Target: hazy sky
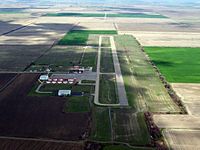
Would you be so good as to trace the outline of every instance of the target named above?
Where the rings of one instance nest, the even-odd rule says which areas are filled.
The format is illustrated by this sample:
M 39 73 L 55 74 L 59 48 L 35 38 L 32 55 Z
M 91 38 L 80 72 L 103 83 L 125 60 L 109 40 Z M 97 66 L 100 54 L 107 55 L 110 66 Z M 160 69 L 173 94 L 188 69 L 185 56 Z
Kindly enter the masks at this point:
M 54 3 L 61 3 L 63 2 L 68 4 L 73 3 L 89 3 L 96 4 L 94 3 L 111 4 L 158 4 L 175 5 L 183 5 L 181 4 L 189 5 L 193 4 L 198 5 L 200 5 L 200 0 L 5 0 L 0 2 L 2 3 L 0 4 L 5 3 L 24 3 L 29 4 L 33 3 L 40 4 L 50 4 L 51 2 Z

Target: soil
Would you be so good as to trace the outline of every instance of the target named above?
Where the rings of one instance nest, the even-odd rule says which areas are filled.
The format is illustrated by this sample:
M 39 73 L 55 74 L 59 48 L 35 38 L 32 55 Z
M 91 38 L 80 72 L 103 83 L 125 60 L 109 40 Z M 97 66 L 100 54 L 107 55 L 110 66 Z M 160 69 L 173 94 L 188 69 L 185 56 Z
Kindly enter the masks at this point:
M 17 137 L 22 137 L 43 138 L 47 139 L 70 140 L 79 140 L 84 139 L 83 136 L 84 134 L 88 133 L 88 129 L 90 117 L 89 113 L 65 113 L 62 111 L 64 106 L 66 102 L 66 98 L 54 97 L 35 97 L 27 96 L 32 87 L 38 78 L 40 74 L 21 74 L 5 89 L 0 93 L 0 136 Z

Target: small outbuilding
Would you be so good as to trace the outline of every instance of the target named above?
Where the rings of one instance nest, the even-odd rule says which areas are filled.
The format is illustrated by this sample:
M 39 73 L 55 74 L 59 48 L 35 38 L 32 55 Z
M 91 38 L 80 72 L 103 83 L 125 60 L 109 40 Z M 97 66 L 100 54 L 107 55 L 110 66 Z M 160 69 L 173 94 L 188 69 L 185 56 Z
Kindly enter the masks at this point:
M 58 92 L 58 96 L 71 96 L 71 90 L 59 90 Z
M 39 79 L 41 81 L 48 81 L 49 77 L 48 75 L 41 75 Z

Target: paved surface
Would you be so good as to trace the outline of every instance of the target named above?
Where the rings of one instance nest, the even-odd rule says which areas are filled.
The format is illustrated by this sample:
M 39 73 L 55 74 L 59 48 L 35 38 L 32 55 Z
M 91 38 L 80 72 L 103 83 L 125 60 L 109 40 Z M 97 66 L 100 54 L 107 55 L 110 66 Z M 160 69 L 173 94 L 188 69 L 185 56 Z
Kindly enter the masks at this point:
M 120 64 L 118 58 L 115 44 L 113 36 L 111 36 L 110 39 L 112 51 L 113 58 L 113 62 L 115 70 L 116 76 L 117 88 L 118 92 L 119 102 L 121 106 L 128 106 L 128 101 L 125 89 L 123 78 L 121 71 Z
M 82 80 L 94 80 L 95 82 L 96 78 L 96 72 L 85 72 L 81 74 L 59 74 L 55 73 L 57 74 L 52 74 L 51 78 L 76 78 Z

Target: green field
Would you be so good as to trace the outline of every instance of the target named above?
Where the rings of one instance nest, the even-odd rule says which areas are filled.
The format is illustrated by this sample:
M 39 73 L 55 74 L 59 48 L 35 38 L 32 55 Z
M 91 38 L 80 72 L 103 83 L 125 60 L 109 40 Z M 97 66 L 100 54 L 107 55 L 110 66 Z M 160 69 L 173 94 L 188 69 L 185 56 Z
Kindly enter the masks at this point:
M 29 72 L 30 70 L 35 71 L 33 70 L 41 71 L 45 71 L 45 67 L 43 66 L 49 66 L 49 69 L 50 67 L 52 71 L 67 71 L 70 66 L 76 65 L 86 67 L 93 67 L 93 71 L 94 70 L 96 69 L 97 49 L 95 48 L 86 48 L 79 46 L 54 46 L 51 50 L 46 53 L 35 62 L 34 63 L 29 69 L 28 67 Z
M 103 73 L 110 73 L 115 72 L 113 63 L 112 50 L 109 48 L 102 48 L 101 51 L 101 61 L 100 66 L 101 64 L 100 69 L 100 71 Z
M 118 97 L 116 89 L 116 82 L 115 75 L 106 75 L 104 74 L 100 76 L 100 84 L 99 99 L 100 103 L 107 104 L 114 104 L 118 103 Z
M 72 90 L 72 92 L 84 92 L 85 94 L 89 94 L 93 92 L 94 92 L 94 86 L 86 85 L 72 85 L 66 84 L 68 85 L 62 84 L 46 84 L 42 86 L 40 90 L 40 91 L 47 92 L 57 92 L 59 90 L 64 90 L 62 89 L 67 90 Z
M 149 56 L 150 58 L 159 69 L 161 73 L 165 76 L 167 81 L 169 82 L 176 83 L 200 83 L 200 48 L 188 48 L 168 47 L 145 47 L 145 51 Z
M 58 42 L 58 45 L 87 45 L 88 38 L 90 34 L 117 34 L 117 31 L 113 30 L 73 30 L 69 32 Z
M 143 111 L 162 112 L 167 112 L 176 113 L 180 112 L 180 110 L 170 97 L 165 88 L 151 64 L 150 64 L 142 51 L 141 47 L 133 36 L 125 35 L 121 35 L 119 36 L 115 36 L 115 40 L 117 49 L 118 56 L 120 63 L 126 90 L 129 103 L 133 108 L 138 109 L 142 109 Z
M 73 96 L 75 97 L 67 97 L 67 100 L 63 109 L 64 112 L 89 112 L 90 110 L 90 101 L 89 103 L 90 98 L 91 98 L 93 97 L 85 96 L 78 97 Z
M 91 133 L 90 138 L 94 140 L 105 141 L 111 141 L 111 130 L 109 116 L 109 112 L 108 108 L 100 107 L 95 107 L 94 105 L 92 112 L 92 129 Z
M 139 13 L 122 13 L 118 14 L 107 14 L 107 17 L 113 17 L 128 18 L 166 18 L 168 17 L 159 14 L 155 14 Z M 105 17 L 105 14 L 103 13 L 48 13 L 43 16 L 56 17 Z
M 102 41 L 101 46 L 104 47 L 110 47 L 111 46 L 110 42 L 110 38 L 108 37 L 102 37 Z
M 131 143 L 129 144 L 136 145 L 146 145 L 150 143 L 150 136 L 148 132 L 147 127 L 145 122 L 143 113 L 136 113 L 131 109 L 112 109 L 112 118 L 113 130 L 114 136 L 113 136 L 115 141 L 124 142 Z

